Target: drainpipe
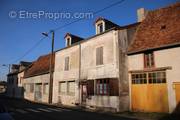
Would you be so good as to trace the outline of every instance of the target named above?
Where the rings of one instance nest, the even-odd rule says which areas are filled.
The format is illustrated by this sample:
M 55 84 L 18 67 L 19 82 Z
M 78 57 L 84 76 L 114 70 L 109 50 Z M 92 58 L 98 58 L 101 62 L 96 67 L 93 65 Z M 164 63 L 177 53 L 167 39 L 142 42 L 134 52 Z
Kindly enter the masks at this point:
M 116 34 L 115 35 L 117 34 L 117 38 L 116 36 L 117 42 L 117 46 L 116 44 L 117 50 L 116 48 L 117 52 L 117 61 L 118 75 L 118 84 L 119 90 L 118 88 L 119 92 L 119 96 L 118 99 L 119 97 L 118 102 L 118 107 L 117 112 L 120 112 L 120 106 L 121 102 L 120 104 L 121 94 L 121 70 L 120 69 L 121 65 L 120 61 L 121 63 L 120 50 L 120 37 L 119 32 L 120 31 L 116 30 Z
M 81 104 L 81 99 L 80 96 L 81 98 L 80 92 L 81 94 L 80 90 L 81 92 L 80 88 L 80 84 L 81 74 L 81 44 L 79 44 L 79 70 L 78 83 L 78 95 L 79 99 L 78 97 L 79 101 L 78 99 L 79 104 Z

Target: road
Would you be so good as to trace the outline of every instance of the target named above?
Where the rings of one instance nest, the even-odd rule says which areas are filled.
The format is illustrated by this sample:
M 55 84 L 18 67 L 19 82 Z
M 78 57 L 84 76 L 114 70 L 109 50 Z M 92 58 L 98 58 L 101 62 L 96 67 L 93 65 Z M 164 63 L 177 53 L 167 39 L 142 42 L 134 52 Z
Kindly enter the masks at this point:
M 0 104 L 5 106 L 10 114 L 14 119 L 15 120 L 136 120 L 122 117 L 109 115 L 100 113 L 90 112 L 78 110 L 71 109 L 59 107 L 52 106 L 41 104 L 33 103 L 28 101 L 16 99 L 8 98 L 4 96 L 0 95 Z

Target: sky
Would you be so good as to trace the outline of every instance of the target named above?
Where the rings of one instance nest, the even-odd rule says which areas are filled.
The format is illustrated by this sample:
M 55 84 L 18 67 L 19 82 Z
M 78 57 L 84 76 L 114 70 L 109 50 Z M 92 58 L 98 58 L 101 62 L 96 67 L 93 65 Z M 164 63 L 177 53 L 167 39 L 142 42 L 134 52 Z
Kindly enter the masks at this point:
M 77 35 L 81 37 L 86 38 L 95 35 L 95 31 L 94 22 L 98 17 L 103 17 L 121 26 L 131 24 L 137 22 L 137 9 L 142 8 L 142 7 L 148 10 L 152 10 L 164 7 L 173 4 L 179 0 L 125 0 L 121 3 L 115 5 L 96 14 L 93 13 L 100 10 L 121 0 L 0 0 L 0 80 L 6 79 L 6 75 L 9 69 L 1 64 L 17 64 L 21 61 L 32 61 L 36 60 L 39 56 L 50 53 L 51 47 L 51 36 L 40 40 L 44 37 L 41 33 L 44 32 L 48 32 L 64 25 L 80 19 L 72 16 L 76 14 L 86 15 L 90 13 L 92 15 L 88 18 L 85 18 L 79 21 L 55 31 L 55 50 L 65 47 L 65 42 L 64 37 L 67 32 Z M 57 16 L 57 14 L 61 15 L 65 15 L 65 17 Z M 36 47 L 37 42 L 40 41 L 39 43 Z M 24 54 L 28 52 L 29 50 L 28 54 Z

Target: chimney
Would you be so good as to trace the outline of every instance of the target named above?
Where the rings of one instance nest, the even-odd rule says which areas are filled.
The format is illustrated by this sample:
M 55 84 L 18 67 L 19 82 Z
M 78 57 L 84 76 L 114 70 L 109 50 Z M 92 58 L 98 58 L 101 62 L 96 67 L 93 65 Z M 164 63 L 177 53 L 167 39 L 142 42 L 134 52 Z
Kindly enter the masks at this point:
M 138 22 L 142 22 L 145 18 L 148 12 L 148 11 L 143 8 L 139 8 L 137 11 Z

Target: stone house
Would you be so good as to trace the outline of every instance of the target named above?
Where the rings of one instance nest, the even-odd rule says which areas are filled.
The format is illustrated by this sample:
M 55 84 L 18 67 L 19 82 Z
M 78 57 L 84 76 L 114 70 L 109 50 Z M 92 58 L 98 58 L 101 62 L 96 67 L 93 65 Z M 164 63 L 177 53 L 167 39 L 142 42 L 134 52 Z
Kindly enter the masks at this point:
M 12 97 L 19 98 L 23 98 L 24 96 L 24 89 L 22 85 L 23 82 L 24 70 L 32 63 L 30 62 L 21 61 L 18 65 L 12 65 L 11 70 L 11 71 L 7 76 L 7 96 Z
M 180 44 L 180 3 L 176 3 L 176 4 L 163 8 L 151 11 L 149 11 L 146 17 L 139 26 L 131 43 L 128 49 L 128 61 L 129 77 L 130 105 L 130 109 L 133 111 L 156 112 L 174 112 L 175 108 L 179 106 L 180 100 Z
M 127 48 L 134 34 L 139 23 L 137 23 L 125 26 L 120 26 L 106 19 L 102 18 L 98 18 L 95 22 L 96 34 L 94 36 L 84 39 L 80 37 L 73 35 L 69 33 L 65 35 L 66 47 L 55 52 L 55 58 L 54 78 L 53 91 L 53 103 L 57 103 L 65 105 L 69 105 L 73 106 L 78 105 L 94 109 L 104 109 L 115 111 L 125 111 L 129 109 L 129 89 L 127 65 L 126 58 L 125 53 L 126 55 Z
M 49 54 L 47 55 L 41 56 L 35 61 L 24 71 L 23 84 L 25 90 L 24 93 L 24 98 L 31 101 L 34 101 L 48 103 L 49 97 L 49 84 L 50 74 L 49 76 L 50 60 L 51 54 Z M 54 57 L 53 59 L 53 69 L 54 67 Z

